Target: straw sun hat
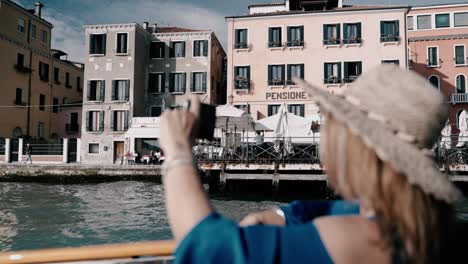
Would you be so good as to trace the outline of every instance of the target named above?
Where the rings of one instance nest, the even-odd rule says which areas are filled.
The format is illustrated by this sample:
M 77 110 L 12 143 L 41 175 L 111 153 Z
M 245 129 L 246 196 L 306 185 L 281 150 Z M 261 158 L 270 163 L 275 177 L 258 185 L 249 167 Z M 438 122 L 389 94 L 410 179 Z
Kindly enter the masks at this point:
M 310 98 L 320 106 L 321 110 L 330 114 L 337 120 L 347 126 L 352 133 L 361 137 L 366 145 L 375 151 L 378 157 L 399 172 L 406 176 L 410 183 L 419 187 L 425 192 L 448 203 L 453 203 L 462 197 L 459 191 L 440 170 L 428 154 L 430 150 L 437 141 L 448 117 L 448 107 L 443 97 L 428 81 L 411 71 L 404 70 L 392 65 L 382 65 L 366 73 L 340 94 L 336 95 L 329 93 L 323 89 L 300 80 L 296 80 L 308 93 Z

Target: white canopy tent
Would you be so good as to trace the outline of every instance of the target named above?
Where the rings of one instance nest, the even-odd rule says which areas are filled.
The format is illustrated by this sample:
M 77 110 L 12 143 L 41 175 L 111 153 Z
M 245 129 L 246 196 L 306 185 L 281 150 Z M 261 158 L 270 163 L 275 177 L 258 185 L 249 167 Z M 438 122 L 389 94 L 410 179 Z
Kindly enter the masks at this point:
M 468 141 L 468 124 L 467 120 L 468 116 L 467 112 L 464 110 L 463 110 L 459 117 L 458 122 L 458 126 L 460 131 L 457 145 L 455 146 L 458 147 L 463 147 Z
M 441 132 L 441 137 L 442 135 L 441 142 L 441 147 L 443 147 L 445 149 L 451 149 L 451 126 L 449 122 L 447 121 L 446 125 Z

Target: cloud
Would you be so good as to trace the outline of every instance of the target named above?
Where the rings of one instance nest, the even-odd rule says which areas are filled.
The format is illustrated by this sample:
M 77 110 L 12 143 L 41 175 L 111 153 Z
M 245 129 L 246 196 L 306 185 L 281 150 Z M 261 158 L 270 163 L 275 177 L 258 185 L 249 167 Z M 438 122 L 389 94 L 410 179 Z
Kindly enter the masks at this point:
M 224 47 L 226 47 L 227 33 L 227 27 L 225 22 L 224 15 L 219 12 L 205 8 L 198 7 L 190 3 L 182 3 L 174 1 L 160 0 L 153 0 L 149 1 L 141 0 L 126 1 L 116 0 L 104 0 L 100 1 L 90 0 L 79 1 L 65 0 L 59 5 L 54 5 L 46 6 L 44 18 L 53 24 L 54 28 L 52 34 L 53 39 L 52 44 L 53 48 L 60 49 L 68 53 L 70 60 L 83 61 L 86 57 L 85 37 L 84 32 L 83 25 L 121 23 L 142 22 L 147 20 L 150 24 L 155 23 L 161 26 L 177 26 L 198 29 L 214 30 Z

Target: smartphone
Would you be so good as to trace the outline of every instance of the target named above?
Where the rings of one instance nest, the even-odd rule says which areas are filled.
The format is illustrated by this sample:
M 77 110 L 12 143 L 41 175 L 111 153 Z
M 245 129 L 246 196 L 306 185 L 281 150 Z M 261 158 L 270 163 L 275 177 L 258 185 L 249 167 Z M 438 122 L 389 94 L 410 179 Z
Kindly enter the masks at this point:
M 199 122 L 197 126 L 195 126 L 196 131 L 192 134 L 194 135 L 195 139 L 199 139 L 211 141 L 213 139 L 216 120 L 216 107 L 211 105 L 201 103 L 200 105 Z M 189 100 L 185 103 L 184 107 L 186 110 L 190 109 L 191 104 Z

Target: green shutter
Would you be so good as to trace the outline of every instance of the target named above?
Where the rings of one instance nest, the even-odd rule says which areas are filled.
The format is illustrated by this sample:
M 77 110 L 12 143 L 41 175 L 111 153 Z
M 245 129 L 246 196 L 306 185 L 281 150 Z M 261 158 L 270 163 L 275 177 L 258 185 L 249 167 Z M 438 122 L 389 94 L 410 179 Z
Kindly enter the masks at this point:
M 110 127 L 111 131 L 116 131 L 115 129 L 117 128 L 115 124 L 116 119 L 115 116 L 117 112 L 115 111 L 111 111 L 110 114 L 111 112 L 110 119 Z
M 117 86 L 117 82 L 116 80 L 112 80 L 112 84 L 111 95 L 112 100 L 116 100 L 117 99 L 116 92 Z
M 343 43 L 346 43 L 344 44 L 348 43 L 349 37 L 350 37 L 349 34 L 348 29 L 349 31 L 349 24 L 345 23 L 343 25 Z
M 287 81 L 291 81 L 292 79 L 292 73 L 291 71 L 292 65 L 287 65 Z
M 235 32 L 235 43 L 238 44 L 240 40 L 240 35 L 239 37 L 240 31 L 241 30 L 236 29 Z
M 100 122 L 99 129 L 100 131 L 104 131 L 104 111 L 100 111 Z
M 125 100 L 128 101 L 129 101 L 130 85 L 130 80 L 126 80 L 125 83 Z
M 208 46 L 209 48 L 208 44 L 209 46 L 208 40 L 204 40 L 206 41 L 203 41 L 203 46 L 204 44 L 203 49 L 203 56 L 207 57 L 208 55 Z
M 89 121 L 90 117 L 90 112 L 86 112 L 86 131 L 90 131 L 90 119 Z
M 186 73 L 183 73 L 182 76 L 183 76 L 182 79 L 183 77 L 182 87 L 182 91 L 185 95 L 186 91 Z
M 327 29 L 327 25 L 325 23 L 323 26 L 323 37 L 324 43 L 326 43 L 328 39 Z
M 324 81 L 327 80 L 328 74 L 328 67 L 327 63 L 324 63 Z
M 87 100 L 90 100 L 90 95 L 91 89 L 90 91 L 91 87 L 91 81 L 87 81 Z
M 291 38 L 291 27 L 288 26 L 287 29 L 287 42 L 291 42 L 292 41 Z
M 190 75 L 190 92 L 194 92 L 195 90 L 195 73 L 192 72 Z
M 93 35 L 89 35 L 90 39 L 89 37 L 89 54 L 94 54 L 94 49 L 95 41 L 93 37 Z
M 337 43 L 341 43 L 341 26 L 340 24 L 336 24 L 337 28 Z
M 386 29 L 385 26 L 385 22 L 383 21 L 380 22 L 381 33 L 381 37 L 383 37 L 387 35 Z
M 102 49 L 104 56 L 106 53 L 106 42 L 107 34 L 102 34 L 104 35 L 102 43 Z
M 245 67 L 247 68 L 247 83 L 248 81 L 247 86 L 248 90 L 250 87 L 250 66 Z
M 175 57 L 175 55 L 174 42 L 171 42 L 170 44 L 169 51 L 169 55 L 171 58 Z
M 203 72 L 202 75 L 202 91 L 205 92 L 207 91 L 207 72 Z
M 124 113 L 124 130 L 128 130 L 129 123 L 128 121 L 129 117 L 129 113 L 130 112 L 126 111 Z
M 336 64 L 338 64 L 338 79 L 341 79 L 342 77 L 342 70 L 341 66 L 342 68 L 342 63 L 340 62 Z
M 272 80 L 272 74 L 273 76 L 272 71 L 272 65 L 268 65 L 268 82 L 271 82 Z
M 274 42 L 273 37 L 273 28 L 269 28 L 269 40 L 270 46 L 269 44 L 270 48 L 272 46 L 271 43 Z
M 105 99 L 105 82 L 106 81 L 102 80 L 98 82 L 100 83 L 99 90 L 99 101 L 104 101 Z
M 396 20 L 395 23 L 395 36 L 400 36 L 399 32 L 400 30 L 399 24 L 399 20 Z
M 184 42 L 182 42 L 182 57 L 185 57 L 186 51 L 186 43 Z
M 304 72 L 305 70 L 305 65 L 304 64 L 300 64 L 300 68 L 301 74 L 300 78 L 304 80 L 305 78 Z
M 306 106 L 302 105 L 300 107 L 300 114 L 303 118 L 305 115 L 305 107 Z
M 175 75 L 174 73 L 170 73 L 169 76 L 170 76 L 169 83 L 169 91 L 170 93 L 174 92 L 175 88 L 174 90 L 174 81 Z
M 286 80 L 285 71 L 285 65 L 281 65 L 281 71 L 282 75 L 281 78 L 282 76 L 281 80 Z
M 362 28 L 362 23 L 360 22 L 358 23 L 357 24 L 357 38 L 360 40 L 362 37 L 362 31 L 361 26 Z
M 348 70 L 349 66 L 349 62 L 344 62 L 344 79 L 349 79 L 349 68 Z
M 358 62 L 358 75 L 359 77 L 362 73 L 362 62 Z
M 160 87 L 160 89 L 161 93 L 165 93 L 166 89 L 166 73 L 163 73 L 161 74 L 162 78 L 161 76 L 162 80 L 161 83 L 162 87 Z
M 304 26 L 300 26 L 299 29 L 300 27 L 300 41 L 304 41 Z

